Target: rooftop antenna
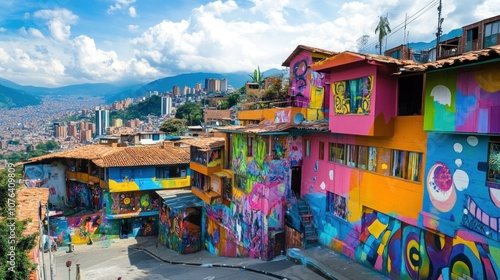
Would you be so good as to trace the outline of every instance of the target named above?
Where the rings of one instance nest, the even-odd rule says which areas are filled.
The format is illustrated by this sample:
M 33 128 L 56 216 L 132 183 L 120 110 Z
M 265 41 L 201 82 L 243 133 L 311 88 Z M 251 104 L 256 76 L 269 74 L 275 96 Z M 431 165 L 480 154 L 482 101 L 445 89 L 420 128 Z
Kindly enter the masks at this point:
M 440 55 L 440 50 L 439 46 L 442 32 L 442 24 L 444 20 L 445 19 L 441 17 L 442 5 L 442 0 L 440 0 L 439 3 L 439 5 L 437 9 L 438 11 L 438 26 L 436 34 L 436 61 Z

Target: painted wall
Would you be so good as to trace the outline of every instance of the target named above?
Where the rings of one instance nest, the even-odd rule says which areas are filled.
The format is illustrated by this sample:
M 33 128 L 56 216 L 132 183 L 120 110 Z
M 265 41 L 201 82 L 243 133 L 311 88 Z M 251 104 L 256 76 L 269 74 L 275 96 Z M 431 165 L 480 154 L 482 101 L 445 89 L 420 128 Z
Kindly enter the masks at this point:
M 290 63 L 291 96 L 294 100 L 293 107 L 297 107 L 308 108 L 305 118 L 308 120 L 321 120 L 325 118 L 325 113 L 328 113 L 328 105 L 329 97 L 326 96 L 329 91 L 325 91 L 328 78 L 328 74 L 313 71 L 308 67 L 313 63 L 311 53 L 304 50 L 297 55 Z
M 51 236 L 56 237 L 57 243 L 61 246 L 69 243 L 78 244 L 86 244 L 91 237 L 93 241 L 100 241 L 115 238 L 119 235 L 119 223 L 115 220 L 108 220 L 103 217 L 102 213 L 93 213 L 95 214 L 67 217 L 60 217 L 49 219 Z
M 61 209 L 65 208 L 67 201 L 65 170 L 65 168 L 63 164 L 56 162 L 49 164 L 38 164 L 26 165 L 25 170 L 25 179 L 27 180 L 24 184 L 28 187 L 34 187 L 49 188 L 49 203 Z
M 201 230 L 200 225 L 188 220 L 191 219 L 200 220 L 201 212 L 192 208 L 177 210 L 166 207 L 161 207 L 160 212 L 160 219 L 158 236 L 160 244 L 164 245 L 168 248 L 176 251 L 181 254 L 193 253 L 199 251 L 201 248 Z
M 155 190 L 175 188 L 188 187 L 190 186 L 190 171 L 188 165 L 178 168 L 181 170 L 185 170 L 186 177 L 179 177 L 167 179 L 156 179 L 155 167 L 147 166 L 149 167 L 133 167 L 113 168 L 109 168 L 109 189 L 113 192 L 118 192 L 140 190 Z
M 337 250 L 348 256 L 354 257 L 358 239 L 362 231 L 361 223 L 364 207 L 368 207 L 411 225 L 416 226 L 422 206 L 424 183 L 424 175 L 419 183 L 385 175 L 379 173 L 351 167 L 344 164 L 329 162 L 329 143 L 342 143 L 419 152 L 424 153 L 427 142 L 427 134 L 421 129 L 423 121 L 423 116 L 411 116 L 409 117 L 397 117 L 395 123 L 395 133 L 393 137 L 370 137 L 330 134 L 303 135 L 304 141 L 311 140 L 311 156 L 303 158 L 301 193 L 305 195 L 311 207 L 320 242 Z M 333 213 L 327 213 L 327 192 L 333 193 L 345 199 L 347 211 L 343 220 Z M 319 141 L 324 142 L 324 160 L 319 160 Z M 382 160 L 377 164 L 390 166 L 390 157 L 385 162 Z M 425 163 L 425 153 L 421 171 L 423 175 Z
M 500 63 L 493 63 L 477 67 L 473 67 L 465 69 L 449 69 L 445 72 L 441 71 L 427 74 L 425 92 L 425 116 L 424 129 L 430 131 L 482 133 L 500 133 L 500 86 L 498 82 L 500 79 Z
M 293 147 L 295 165 L 300 162 L 301 149 L 299 149 L 300 137 L 274 136 L 271 146 L 269 146 L 269 137 L 255 136 L 253 144 L 253 157 L 247 157 L 248 148 L 245 134 L 233 134 L 232 141 L 232 169 L 237 177 L 245 178 L 240 181 L 235 180 L 232 190 L 232 198 L 229 206 L 221 205 L 206 205 L 203 217 L 203 234 L 206 248 L 213 254 L 233 257 L 240 256 L 249 256 L 255 258 L 271 259 L 283 249 L 275 250 L 278 245 L 284 247 L 284 217 L 284 200 L 290 188 L 290 178 L 291 160 L 288 152 Z
M 355 259 L 360 262 L 387 275 L 392 279 L 498 279 L 500 271 L 499 267 L 500 251 L 497 246 L 485 244 L 483 238 L 474 238 L 465 231 L 458 231 L 455 237 L 439 234 L 406 224 L 382 213 L 365 208 L 361 222 L 363 230 L 355 254 Z
M 103 205 L 105 205 L 104 210 L 107 216 L 123 215 L 128 217 L 133 216 L 150 215 L 147 213 L 153 213 L 157 215 L 159 210 L 159 197 L 155 192 L 151 191 L 123 192 L 113 193 L 104 190 L 103 197 Z
M 397 81 L 393 78 L 389 78 L 387 73 L 379 70 L 376 65 L 364 64 L 358 64 L 355 66 L 348 66 L 340 67 L 330 74 L 331 92 L 330 111 L 334 113 L 330 117 L 329 127 L 332 132 L 356 135 L 391 136 L 393 132 L 393 123 L 396 112 L 396 105 Z M 355 92 L 359 92 L 359 97 L 355 100 L 346 96 L 350 91 Z

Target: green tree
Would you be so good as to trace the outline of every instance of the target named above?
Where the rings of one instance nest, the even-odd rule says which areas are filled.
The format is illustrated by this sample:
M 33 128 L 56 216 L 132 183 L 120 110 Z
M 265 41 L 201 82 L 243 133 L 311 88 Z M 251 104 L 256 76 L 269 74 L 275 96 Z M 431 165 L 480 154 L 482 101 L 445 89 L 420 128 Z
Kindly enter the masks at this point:
M 378 34 L 379 45 L 378 43 L 379 51 L 380 56 L 382 53 L 382 48 L 383 40 L 387 35 L 391 33 L 391 31 L 389 23 L 387 16 L 383 17 L 384 16 L 380 16 L 379 22 L 375 30 L 375 34 L 379 33 Z
M 28 279 L 29 273 L 37 267 L 29 260 L 28 252 L 35 247 L 36 234 L 23 236 L 23 232 L 26 228 L 27 221 L 15 221 L 13 224 L 11 220 L 4 219 L 12 217 L 8 213 L 10 210 L 7 203 L 9 198 L 9 183 L 16 182 L 22 177 L 21 171 L 18 167 L 14 173 L 14 177 L 8 177 L 10 173 L 6 170 L 0 171 L 0 279 Z M 10 263 L 12 253 L 14 255 L 15 263 Z M 9 238 L 11 236 L 15 236 L 15 239 Z M 15 247 L 15 250 L 11 250 L 11 247 Z M 16 204 L 16 208 L 21 206 Z M 15 188 L 18 188 L 17 183 Z M 12 243 L 14 239 L 15 243 Z
M 159 129 L 164 132 L 168 133 L 171 135 L 184 135 L 187 131 L 187 124 L 186 126 L 187 121 L 184 119 L 173 118 L 168 120 L 167 120 L 160 125 Z
M 260 90 L 263 86 L 264 81 L 265 79 L 260 70 L 260 67 L 258 67 L 258 68 L 254 70 L 253 76 L 249 74 L 248 76 L 251 78 L 253 83 L 257 83 L 259 84 L 259 88 Z
M 201 122 L 203 118 L 203 112 L 201 103 L 195 102 L 186 102 L 186 103 L 180 106 L 177 110 L 175 116 L 175 118 L 187 120 L 187 126 L 200 125 Z
M 228 108 L 230 108 L 234 106 L 235 105 L 237 105 L 240 99 L 240 93 L 239 91 L 235 91 L 227 96 Z
M 285 79 L 284 74 L 278 74 L 268 78 L 270 81 L 268 88 L 267 88 L 265 93 L 264 98 L 268 100 L 285 100 L 285 99 L 288 95 L 289 84 L 287 80 Z

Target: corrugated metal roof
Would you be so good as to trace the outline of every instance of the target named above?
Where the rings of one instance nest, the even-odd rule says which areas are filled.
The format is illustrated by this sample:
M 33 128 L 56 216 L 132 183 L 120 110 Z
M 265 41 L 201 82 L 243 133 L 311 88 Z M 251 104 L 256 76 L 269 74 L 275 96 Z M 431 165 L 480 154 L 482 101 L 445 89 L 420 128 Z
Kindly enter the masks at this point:
M 63 158 L 85 159 L 90 160 L 100 167 L 114 167 L 137 166 L 160 165 L 188 164 L 190 160 L 189 152 L 184 149 L 179 147 L 167 146 L 165 148 L 158 146 L 124 147 L 113 147 L 101 145 L 88 145 L 72 150 L 54 153 L 29 159 L 26 163 L 40 162 L 45 160 Z
M 222 132 L 237 133 L 267 134 L 277 133 L 281 132 L 285 132 L 293 129 L 304 130 L 329 131 L 328 120 L 322 120 L 320 121 L 305 121 L 299 124 L 291 123 L 272 123 L 268 121 L 264 121 L 259 124 L 256 124 L 244 126 L 229 126 L 213 128 Z
M 192 207 L 201 207 L 205 204 L 202 200 L 192 193 L 191 189 L 176 189 L 172 190 L 161 190 L 156 192 L 163 200 L 163 205 L 169 207 L 173 209 L 182 209 Z

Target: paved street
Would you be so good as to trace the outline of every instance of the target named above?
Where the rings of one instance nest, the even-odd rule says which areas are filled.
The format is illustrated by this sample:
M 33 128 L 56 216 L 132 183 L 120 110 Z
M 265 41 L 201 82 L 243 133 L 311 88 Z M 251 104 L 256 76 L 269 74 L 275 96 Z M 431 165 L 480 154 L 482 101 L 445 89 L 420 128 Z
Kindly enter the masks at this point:
M 287 260 L 284 256 L 280 256 L 271 261 L 266 262 L 261 260 L 241 258 L 235 259 L 214 256 L 205 251 L 188 255 L 180 255 L 164 247 L 155 248 L 159 254 L 153 255 L 146 250 L 142 250 L 138 245 L 156 243 L 156 236 L 139 240 L 133 239 L 119 239 L 103 242 L 96 242 L 92 245 L 77 245 L 73 253 L 66 253 L 67 247 L 60 248 L 54 255 L 54 264 L 55 280 L 64 279 L 76 279 L 76 264 L 80 264 L 81 280 L 111 280 L 120 277 L 124 280 L 139 279 L 161 279 L 178 280 L 187 279 L 191 280 L 198 279 L 208 280 L 215 279 L 236 279 L 240 280 L 251 279 L 297 279 L 318 280 L 324 278 L 304 267 Z M 171 264 L 159 258 L 166 254 L 176 262 L 193 264 L 194 265 Z M 50 275 L 48 254 L 45 254 L 45 265 L 47 276 Z M 70 273 L 65 265 L 67 260 L 73 261 Z M 256 272 L 267 271 L 268 275 Z M 222 268 L 221 262 L 227 266 Z

